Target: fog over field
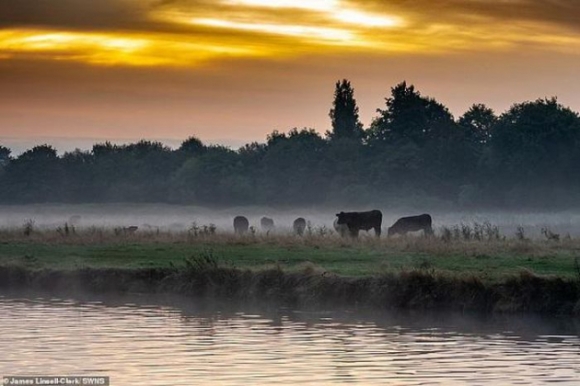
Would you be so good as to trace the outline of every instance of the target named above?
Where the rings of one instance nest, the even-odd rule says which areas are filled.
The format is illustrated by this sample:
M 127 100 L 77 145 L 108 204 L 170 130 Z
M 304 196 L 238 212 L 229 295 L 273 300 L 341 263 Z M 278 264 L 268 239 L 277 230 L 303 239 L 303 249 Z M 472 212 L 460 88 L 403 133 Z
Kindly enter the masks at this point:
M 383 232 L 400 217 L 430 212 L 433 218 L 433 224 L 436 234 L 440 234 L 441 226 L 452 227 L 456 225 L 488 222 L 499 227 L 500 233 L 507 237 L 513 237 L 519 225 L 524 228 L 527 237 L 541 237 L 541 229 L 546 228 L 563 236 L 580 237 L 580 212 L 567 211 L 555 212 L 511 212 L 489 211 L 431 211 L 422 209 L 399 211 L 370 207 L 351 207 L 347 206 L 320 208 L 309 207 L 289 209 L 279 209 L 268 207 L 244 207 L 212 208 L 160 204 L 110 204 L 76 205 L 39 204 L 25 205 L 0 206 L 0 228 L 17 228 L 32 220 L 38 229 L 48 229 L 60 227 L 67 223 L 74 225 L 80 229 L 94 226 L 109 228 L 124 226 L 138 226 L 140 230 L 156 230 L 178 232 L 187 231 L 194 223 L 199 226 L 213 224 L 217 227 L 217 233 L 233 233 L 233 218 L 238 215 L 246 216 L 257 232 L 261 232 L 260 219 L 264 216 L 274 219 L 277 233 L 286 233 L 291 231 L 293 221 L 299 217 L 303 217 L 315 228 L 327 227 L 331 230 L 336 213 L 343 211 L 358 211 L 376 209 L 381 209 L 383 213 Z

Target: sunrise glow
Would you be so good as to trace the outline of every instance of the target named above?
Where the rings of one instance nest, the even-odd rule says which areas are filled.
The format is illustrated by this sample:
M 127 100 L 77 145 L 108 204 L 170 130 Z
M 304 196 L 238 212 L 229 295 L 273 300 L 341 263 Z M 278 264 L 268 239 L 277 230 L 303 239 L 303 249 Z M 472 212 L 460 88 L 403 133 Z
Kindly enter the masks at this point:
M 339 5 L 339 1 L 335 0 L 318 0 L 314 1 L 310 0 L 227 0 L 222 3 L 240 6 L 252 6 L 274 8 L 293 8 L 310 10 L 321 11 L 326 11 L 334 9 Z
M 272 130 L 285 130 L 291 127 L 311 127 L 323 133 L 328 129 L 328 113 L 334 82 L 347 77 L 354 85 L 363 123 L 369 125 L 393 85 L 403 80 L 413 83 L 426 94 L 438 97 L 458 116 L 473 103 L 486 103 L 500 112 L 516 101 L 555 96 L 580 109 L 577 65 L 580 61 L 580 31 L 575 15 L 580 14 L 580 2 L 542 2 L 526 0 L 496 2 L 439 0 L 392 1 L 322 0 L 170 0 L 132 0 L 82 1 L 50 0 L 50 13 L 25 1 L 11 0 L 0 5 L 0 138 L 42 135 L 139 138 L 143 136 L 182 138 L 194 133 L 219 141 L 232 137 L 240 141 L 263 139 Z
M 18 30 L 14 31 L 0 31 L 0 51 L 9 56 L 16 57 L 29 54 L 41 54 L 46 59 L 78 61 L 96 65 L 158 66 L 169 65 L 195 65 L 206 60 L 222 56 L 260 56 L 258 52 L 250 48 L 241 46 L 220 44 L 213 42 L 174 40 L 170 36 L 122 35 L 94 33 L 66 32 L 56 32 L 37 30 Z
M 499 24 L 489 29 L 489 20 L 481 16 L 470 18 L 469 23 L 458 25 L 456 21 L 436 18 L 432 21 L 400 8 L 391 8 L 390 13 L 357 6 L 356 2 L 345 2 L 337 0 L 311 1 L 267 0 L 224 0 L 215 8 L 209 5 L 203 9 L 178 2 L 171 2 L 159 7 L 151 8 L 147 15 L 148 20 L 155 23 L 156 30 L 81 31 L 69 29 L 0 29 L 0 58 L 18 58 L 33 55 L 36 59 L 80 62 L 92 65 L 117 66 L 196 66 L 223 58 L 291 57 L 308 54 L 339 54 L 342 47 L 351 47 L 370 54 L 409 53 L 441 55 L 458 51 L 491 50 L 510 50 L 522 44 L 538 46 L 544 49 L 571 52 L 580 48 L 580 35 L 547 23 L 516 22 Z M 272 40 L 271 36 L 282 36 L 289 40 L 280 41 Z
M 353 34 L 348 31 L 332 28 L 328 28 L 300 25 L 257 24 L 236 22 L 216 19 L 193 19 L 191 23 L 220 28 L 225 28 L 244 31 L 254 31 L 269 34 L 276 34 L 309 38 L 313 40 L 320 40 L 340 42 L 348 42 L 354 39 Z
M 403 24 L 402 20 L 399 18 L 387 16 L 373 15 L 361 12 L 354 10 L 341 10 L 332 14 L 338 20 L 343 22 L 352 24 L 364 27 L 397 27 Z

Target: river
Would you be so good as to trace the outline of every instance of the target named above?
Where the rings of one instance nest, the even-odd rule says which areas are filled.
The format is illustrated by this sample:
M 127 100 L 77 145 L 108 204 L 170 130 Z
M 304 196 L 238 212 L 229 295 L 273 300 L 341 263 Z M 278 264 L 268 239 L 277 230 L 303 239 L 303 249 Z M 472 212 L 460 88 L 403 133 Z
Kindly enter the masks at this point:
M 0 376 L 67 376 L 76 375 L 109 376 L 111 385 L 308 385 L 344 384 L 375 385 L 449 385 L 458 384 L 493 385 L 580 384 L 580 320 L 530 316 L 491 316 L 411 312 L 373 312 L 362 310 L 299 310 L 212 303 L 174 297 L 170 298 L 133 295 L 121 297 L 59 297 L 35 294 L 0 294 Z

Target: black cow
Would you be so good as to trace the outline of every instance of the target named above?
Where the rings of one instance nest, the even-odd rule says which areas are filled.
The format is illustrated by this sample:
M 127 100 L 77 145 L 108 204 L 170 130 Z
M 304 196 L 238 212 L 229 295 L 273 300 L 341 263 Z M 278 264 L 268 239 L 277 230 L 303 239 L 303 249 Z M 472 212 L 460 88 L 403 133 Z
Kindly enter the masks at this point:
M 234 229 L 236 234 L 244 234 L 248 231 L 249 227 L 249 222 L 247 218 L 243 216 L 236 216 L 233 221 Z
M 294 233 L 300 236 L 302 236 L 306 227 L 306 221 L 304 218 L 300 217 L 295 220 L 294 219 L 293 226 Z
M 376 237 L 380 237 L 382 220 L 382 213 L 378 210 L 371 210 L 373 211 L 361 212 L 341 212 L 335 215 L 338 217 L 337 221 L 337 225 L 346 224 L 349 232 L 352 237 L 357 237 L 361 229 L 367 231 L 373 227 Z
M 388 236 L 391 236 L 397 234 L 405 235 L 408 232 L 413 232 L 423 230 L 426 235 L 433 235 L 432 222 L 432 217 L 428 214 L 422 214 L 422 215 L 403 217 L 397 220 L 388 230 Z
M 261 227 L 263 231 L 268 232 L 269 232 L 275 228 L 274 224 L 274 220 L 270 218 L 264 217 L 262 217 L 260 221 Z

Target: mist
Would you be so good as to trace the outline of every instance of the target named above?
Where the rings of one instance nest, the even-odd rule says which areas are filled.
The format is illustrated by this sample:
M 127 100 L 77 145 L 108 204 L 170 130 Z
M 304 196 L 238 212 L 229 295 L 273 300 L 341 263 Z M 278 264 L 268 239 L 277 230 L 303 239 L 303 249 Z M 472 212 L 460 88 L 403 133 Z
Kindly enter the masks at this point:
M 80 230 L 95 227 L 110 229 L 120 227 L 139 226 L 138 232 L 156 230 L 167 232 L 185 232 L 195 225 L 199 226 L 215 224 L 217 234 L 229 234 L 234 232 L 233 217 L 240 215 L 247 217 L 257 234 L 266 234 L 260 227 L 260 218 L 265 217 L 273 218 L 276 227 L 272 234 L 291 234 L 292 224 L 297 217 L 304 217 L 315 232 L 324 228 L 332 231 L 336 213 L 343 211 L 376 209 L 369 207 L 341 205 L 340 206 L 316 208 L 310 207 L 278 209 L 271 207 L 243 206 L 216 208 L 161 204 L 103 204 L 81 205 L 49 204 L 35 204 L 31 205 L 0 205 L 0 228 L 8 229 L 21 228 L 25 223 L 32 221 L 35 227 L 42 230 L 51 230 L 69 224 Z M 436 235 L 441 233 L 441 228 L 468 225 L 489 223 L 498 227 L 502 236 L 513 239 L 518 227 L 523 227 L 526 236 L 536 238 L 542 237 L 541 230 L 545 228 L 563 236 L 580 237 L 580 211 L 527 212 L 521 211 L 447 211 L 438 210 L 429 212 L 433 218 L 433 225 Z M 424 213 L 420 208 L 401 210 L 377 207 L 383 214 L 383 232 L 400 217 Z M 374 235 L 371 229 L 367 237 Z M 360 236 L 366 236 L 364 231 Z

